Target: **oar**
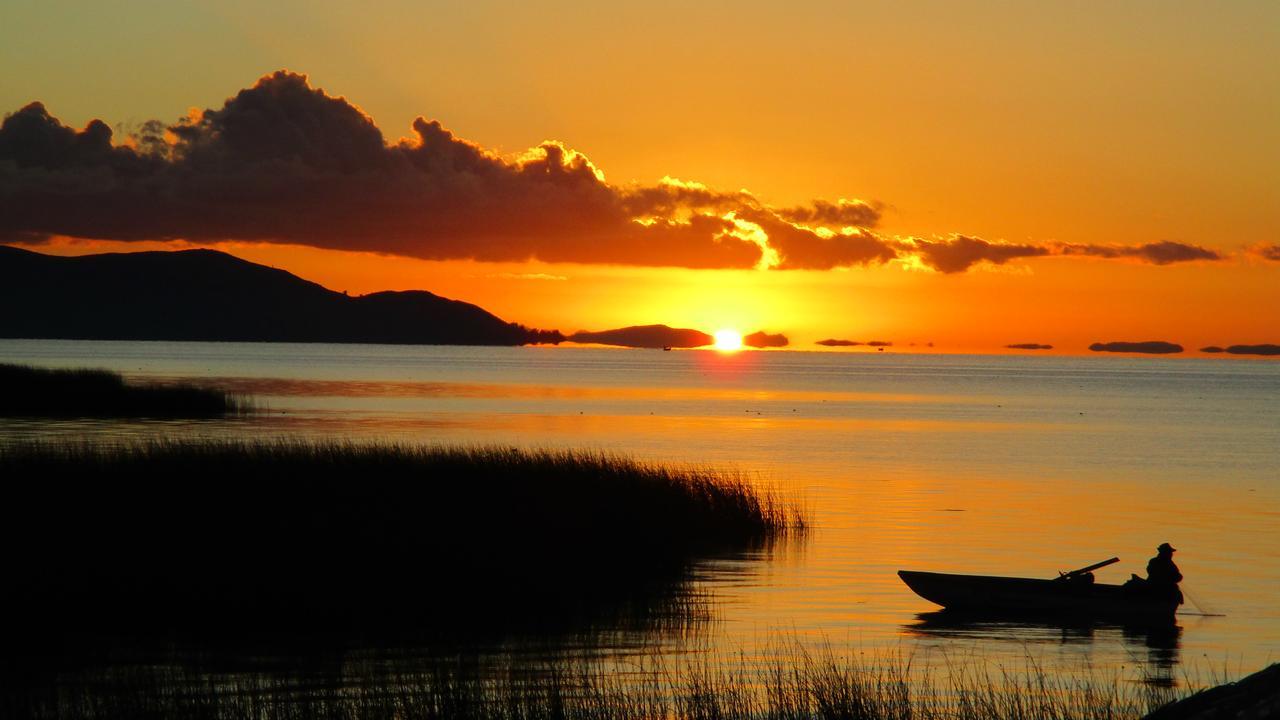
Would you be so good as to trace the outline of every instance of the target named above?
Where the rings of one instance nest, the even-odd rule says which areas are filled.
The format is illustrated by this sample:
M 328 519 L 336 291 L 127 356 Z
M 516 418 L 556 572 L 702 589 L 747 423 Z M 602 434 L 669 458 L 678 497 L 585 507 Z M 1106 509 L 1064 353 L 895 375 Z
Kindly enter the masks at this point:
M 1117 563 L 1121 560 L 1117 556 L 1079 569 L 1064 573 L 1059 572 L 1058 580 L 1066 580 L 1079 575 Z

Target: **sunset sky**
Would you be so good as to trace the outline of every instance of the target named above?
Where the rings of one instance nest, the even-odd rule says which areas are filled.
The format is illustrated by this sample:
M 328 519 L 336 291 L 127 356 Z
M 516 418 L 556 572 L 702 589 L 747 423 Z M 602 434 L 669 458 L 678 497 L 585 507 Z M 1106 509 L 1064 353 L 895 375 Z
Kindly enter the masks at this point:
M 998 351 L 1009 342 L 1040 342 L 1078 353 L 1093 341 L 1165 339 L 1188 346 L 1280 342 L 1280 2 L 1065 3 L 841 2 L 394 3 L 224 2 L 9 2 L 0 13 L 0 194 L 0 241 L 60 254 L 213 246 L 351 293 L 417 288 L 476 303 L 508 320 L 567 331 L 652 323 L 786 333 L 800 350 L 826 337 L 933 344 L 941 351 Z

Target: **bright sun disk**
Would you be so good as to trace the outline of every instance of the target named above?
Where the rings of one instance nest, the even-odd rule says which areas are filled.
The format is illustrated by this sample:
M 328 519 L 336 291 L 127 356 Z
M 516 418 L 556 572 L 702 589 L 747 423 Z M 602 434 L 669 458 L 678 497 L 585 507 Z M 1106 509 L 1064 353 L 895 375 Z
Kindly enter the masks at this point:
M 735 330 L 729 329 L 723 329 L 714 332 L 714 349 L 721 351 L 733 351 L 740 350 L 743 346 L 741 333 Z

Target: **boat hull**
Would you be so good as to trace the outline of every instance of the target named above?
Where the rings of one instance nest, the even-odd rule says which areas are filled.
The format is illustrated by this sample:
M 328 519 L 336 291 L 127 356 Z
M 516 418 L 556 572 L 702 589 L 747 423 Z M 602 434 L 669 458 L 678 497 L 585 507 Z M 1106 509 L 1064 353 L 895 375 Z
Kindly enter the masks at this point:
M 966 575 L 899 570 L 899 576 L 916 594 L 949 610 L 975 614 L 1040 617 L 1060 617 L 1064 616 L 1154 620 L 1172 620 L 1178 603 L 1156 598 L 1115 585 L 1053 580 Z

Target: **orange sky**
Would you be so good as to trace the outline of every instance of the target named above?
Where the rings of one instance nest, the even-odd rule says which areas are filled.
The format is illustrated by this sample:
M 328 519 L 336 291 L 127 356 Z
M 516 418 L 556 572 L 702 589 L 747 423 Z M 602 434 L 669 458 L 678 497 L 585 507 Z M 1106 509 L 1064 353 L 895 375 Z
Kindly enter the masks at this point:
M 524 208 L 510 217 L 546 225 L 507 254 L 509 224 L 474 229 L 475 213 L 456 221 L 473 233 L 453 236 L 426 211 L 384 229 L 397 243 L 360 242 L 384 254 L 307 247 L 304 232 L 263 239 L 268 230 L 220 225 L 187 245 L 212 245 L 352 293 L 417 287 L 477 303 L 509 320 L 568 330 L 648 323 L 785 332 L 800 349 L 825 336 L 936 344 L 939 350 L 996 350 L 1010 342 L 1044 342 L 1075 352 L 1098 340 L 1170 340 L 1187 345 L 1279 342 L 1280 264 L 1255 250 L 1280 245 L 1280 9 L 1275 3 L 1129 3 L 1112 8 L 981 3 L 612 4 L 608 7 L 476 3 L 450 9 L 388 4 L 375 13 L 338 4 L 238 3 L 92 8 L 50 2 L 0 10 L 0 111 L 8 113 L 39 99 L 60 122 L 80 130 L 94 117 L 118 127 L 115 143 L 150 117 L 172 126 L 190 107 L 220 109 L 226 99 L 278 67 L 309 73 L 312 84 L 358 105 L 391 145 L 404 136 L 421 143 L 410 122 L 420 114 L 518 168 L 518 154 L 551 138 L 585 155 L 607 184 L 579 181 L 572 193 L 656 188 L 664 176 L 703 183 L 717 193 L 749 189 L 751 202 L 772 212 L 860 198 L 880 210 L 859 229 L 899 257 L 842 262 L 818 240 L 805 239 L 806 270 L 672 269 L 648 253 L 649 238 L 618 240 L 616 219 Z M 949 273 L 920 249 L 958 236 L 1021 249 L 1001 264 L 976 259 Z M 161 247 L 161 243 L 59 239 L 31 248 L 64 253 Z M 34 215 L 15 231 L 93 237 L 91 221 L 69 228 Z M 417 260 L 400 253 L 463 257 L 482 244 L 487 257 L 551 257 L 565 262 Z M 1134 248 L 1164 242 L 1207 253 L 1157 264 Z M 586 240 L 569 242 L 577 221 L 600 224 Z M 694 264 L 715 265 L 713 242 Z M 686 246 L 676 238 L 661 241 L 669 254 Z

